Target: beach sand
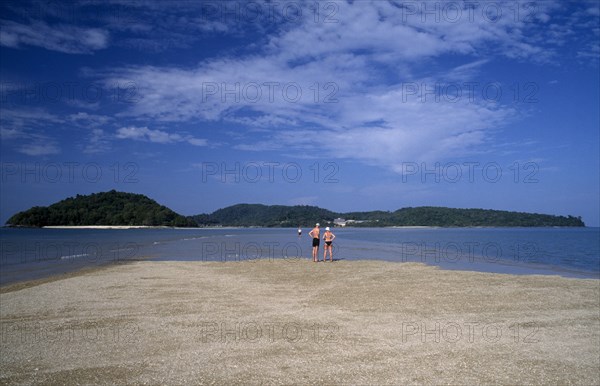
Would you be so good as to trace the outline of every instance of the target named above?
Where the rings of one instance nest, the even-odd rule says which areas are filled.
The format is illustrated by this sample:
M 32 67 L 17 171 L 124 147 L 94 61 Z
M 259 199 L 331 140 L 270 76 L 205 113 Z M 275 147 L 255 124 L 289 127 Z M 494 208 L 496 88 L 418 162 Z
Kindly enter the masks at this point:
M 41 228 L 50 229 L 126 229 L 124 230 L 133 229 L 149 229 L 151 228 L 156 229 L 169 228 L 165 226 L 153 226 L 131 225 L 92 225 L 72 226 L 62 225 L 60 226 L 44 226 Z
M 521 276 L 442 270 L 421 264 L 372 261 L 341 261 L 315 264 L 303 259 L 232 262 L 162 262 L 144 261 L 112 266 L 54 280 L 3 288 L 0 295 L 1 329 L 0 384 L 148 383 L 153 384 L 571 384 L 600 385 L 600 281 L 549 276 Z

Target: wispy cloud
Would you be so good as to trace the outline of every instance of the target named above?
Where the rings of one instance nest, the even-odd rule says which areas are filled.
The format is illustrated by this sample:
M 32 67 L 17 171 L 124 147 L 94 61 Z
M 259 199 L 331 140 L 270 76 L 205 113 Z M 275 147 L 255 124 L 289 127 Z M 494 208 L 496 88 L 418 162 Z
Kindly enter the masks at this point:
M 42 108 L 31 108 L 29 107 L 11 108 L 3 106 L 1 115 L 0 116 L 0 123 L 3 126 L 8 126 L 20 128 L 30 126 L 34 126 L 36 127 L 50 123 L 63 123 L 65 120 L 57 114 L 51 113 Z
M 277 150 L 325 153 L 342 158 L 350 158 L 396 170 L 403 160 L 442 159 L 451 155 L 464 154 L 487 143 L 501 126 L 518 115 L 514 108 L 479 100 L 436 100 L 435 96 L 423 97 L 423 89 L 415 92 L 406 88 L 408 83 L 430 87 L 451 82 L 466 82 L 472 80 L 496 54 L 538 60 L 553 54 L 531 41 L 526 32 L 535 25 L 508 17 L 494 23 L 484 19 L 479 8 L 474 19 L 463 18 L 457 23 L 439 22 L 416 13 L 409 18 L 390 2 L 339 2 L 335 23 L 315 23 L 307 17 L 297 24 L 271 35 L 258 54 L 232 58 L 223 57 L 205 61 L 193 68 L 144 66 L 134 66 L 96 73 L 108 84 L 132 82 L 138 87 L 140 100 L 120 115 L 125 118 L 150 119 L 163 122 L 214 121 L 232 122 L 266 131 L 232 144 L 235 149 L 251 151 Z M 461 55 L 463 63 L 451 68 L 445 66 L 424 75 L 422 62 L 447 54 Z M 154 133 L 138 129 L 119 135 L 156 142 L 182 141 L 163 132 Z
M 18 148 L 18 151 L 24 154 L 32 156 L 41 156 L 59 154 L 61 149 L 54 143 L 50 143 L 46 142 L 44 143 L 35 143 L 23 145 Z
M 48 50 L 61 52 L 71 54 L 90 54 L 97 50 L 103 49 L 107 47 L 109 42 L 109 33 L 103 29 L 95 28 L 85 28 L 68 25 L 61 25 L 51 26 L 42 21 L 35 21 L 30 24 L 23 24 L 12 21 L 2 20 L 0 23 L 0 45 L 13 48 L 19 48 L 22 46 L 34 46 L 44 48 Z
M 96 127 L 100 126 L 105 125 L 113 120 L 111 117 L 105 115 L 91 114 L 84 112 L 79 112 L 75 114 L 71 114 L 67 117 L 69 121 L 75 124 L 80 126 L 91 127 Z
M 24 154 L 32 156 L 42 156 L 56 154 L 60 153 L 60 147 L 58 141 L 46 133 L 47 126 L 63 123 L 64 119 L 41 108 L 3 108 L 0 117 L 0 136 L 3 142 L 10 142 L 13 148 L 17 151 Z
M 207 140 L 205 139 L 198 138 L 188 135 L 182 135 L 175 133 L 170 133 L 159 130 L 153 130 L 146 127 L 141 127 L 129 126 L 127 127 L 122 127 L 117 130 L 116 138 L 121 139 L 127 139 L 157 143 L 162 144 L 185 142 L 195 146 L 207 146 Z
M 85 146 L 83 150 L 84 153 L 88 154 L 103 153 L 109 151 L 111 148 L 111 142 L 109 136 L 103 129 L 97 129 L 93 129 L 88 142 Z
M 3 142 L 10 141 L 17 144 L 14 148 L 21 153 L 32 156 L 41 156 L 59 154 L 61 150 L 56 140 L 46 135 L 20 129 L 0 127 L 0 140 Z
M 67 122 L 93 128 L 87 152 L 104 148 L 105 141 L 124 139 L 163 144 L 186 143 L 196 146 L 207 146 L 206 139 L 172 131 L 168 124 L 183 122 L 200 122 L 199 127 L 214 127 L 220 123 L 236 124 L 245 134 L 224 135 L 219 140 L 238 150 L 299 152 L 304 156 L 319 154 L 352 159 L 397 171 L 400 162 L 445 158 L 480 151 L 506 123 L 518 118 L 520 112 L 512 105 L 462 97 L 458 100 L 436 99 L 436 95 L 426 95 L 429 88 L 454 82 L 460 84 L 474 80 L 497 57 L 542 63 L 552 62 L 556 57 L 556 47 L 565 45 L 571 38 L 575 23 L 554 18 L 553 11 L 562 7 L 560 2 L 546 1 L 530 15 L 523 6 L 518 17 L 503 7 L 504 16 L 494 20 L 479 2 L 453 2 L 462 11 L 459 20 L 438 19 L 426 10 L 440 5 L 425 6 L 422 2 L 335 2 L 335 13 L 329 22 L 314 20 L 315 13 L 304 12 L 291 22 L 277 12 L 282 7 L 274 7 L 276 21 L 258 17 L 254 21 L 244 20 L 238 4 L 215 2 L 210 4 L 232 8 L 214 10 L 183 2 L 184 11 L 174 9 L 166 2 L 142 2 L 112 1 L 114 5 L 136 16 L 127 21 L 105 18 L 102 28 L 73 27 L 63 23 L 52 27 L 45 23 L 33 21 L 29 24 L 2 21 L 2 44 L 11 47 L 32 45 L 63 52 L 87 53 L 106 47 L 110 37 L 120 37 L 110 43 L 133 46 L 156 53 L 172 43 L 181 48 L 189 46 L 205 34 L 234 34 L 247 24 L 265 33 L 249 53 L 217 56 L 192 66 L 157 65 L 134 65 L 102 70 L 86 70 L 107 86 L 118 84 L 135 84 L 138 99 L 114 115 L 119 119 L 130 120 L 135 124 L 120 127 L 112 134 L 103 126 L 114 121 L 105 116 L 80 112 L 66 117 Z M 588 21 L 596 14 L 596 6 L 582 7 L 577 18 Z M 138 122 L 157 122 L 161 129 L 151 129 Z M 579 52 L 579 56 L 596 55 L 595 47 Z M 455 64 L 449 65 L 441 60 L 450 56 Z M 256 2 L 262 8 L 268 3 Z

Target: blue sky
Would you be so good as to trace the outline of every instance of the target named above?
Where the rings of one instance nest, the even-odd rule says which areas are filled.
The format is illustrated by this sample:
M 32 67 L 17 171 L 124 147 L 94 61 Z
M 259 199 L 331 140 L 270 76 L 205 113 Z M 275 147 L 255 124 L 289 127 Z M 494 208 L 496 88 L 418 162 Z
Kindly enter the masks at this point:
M 294 204 L 315 205 L 337 211 L 388 210 L 421 205 L 496 209 L 579 216 L 590 226 L 600 225 L 600 121 L 599 114 L 600 10 L 596 1 L 490 2 L 449 2 L 324 1 L 320 2 L 116 1 L 100 2 L 2 2 L 0 16 L 1 179 L 0 222 L 4 223 L 12 214 L 35 205 L 47 205 L 70 196 L 114 189 L 145 194 L 184 215 L 205 213 L 237 203 Z

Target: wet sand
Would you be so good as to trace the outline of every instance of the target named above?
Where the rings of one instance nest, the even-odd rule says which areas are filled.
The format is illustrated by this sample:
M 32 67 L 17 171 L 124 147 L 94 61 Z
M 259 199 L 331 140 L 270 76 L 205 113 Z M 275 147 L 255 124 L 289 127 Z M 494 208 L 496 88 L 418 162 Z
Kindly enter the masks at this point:
M 600 384 L 600 281 L 549 276 L 521 276 L 442 270 L 421 264 L 374 261 L 341 261 L 315 264 L 305 259 L 232 262 L 137 262 L 87 271 L 59 278 L 3 288 L 0 297 L 1 346 L 0 384 L 78 383 L 229 384 Z

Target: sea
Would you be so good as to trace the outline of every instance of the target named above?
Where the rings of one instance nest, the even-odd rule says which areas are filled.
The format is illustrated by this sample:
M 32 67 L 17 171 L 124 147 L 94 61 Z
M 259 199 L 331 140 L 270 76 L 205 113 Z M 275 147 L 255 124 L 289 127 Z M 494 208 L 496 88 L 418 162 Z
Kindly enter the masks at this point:
M 283 259 L 292 262 L 311 261 L 312 240 L 308 235 L 309 229 L 304 229 L 300 236 L 296 228 L 190 228 L 181 229 L 165 228 L 121 229 L 50 229 L 0 228 L 0 285 L 45 278 L 86 268 L 142 260 L 169 261 L 210 261 L 227 262 Z M 580 228 L 333 228 L 336 238 L 333 244 L 334 262 L 348 260 L 380 260 L 396 262 L 417 262 L 452 270 L 463 270 L 524 275 L 528 274 L 557 275 L 566 277 L 600 279 L 600 227 Z M 322 245 L 319 251 L 319 259 L 324 258 Z

